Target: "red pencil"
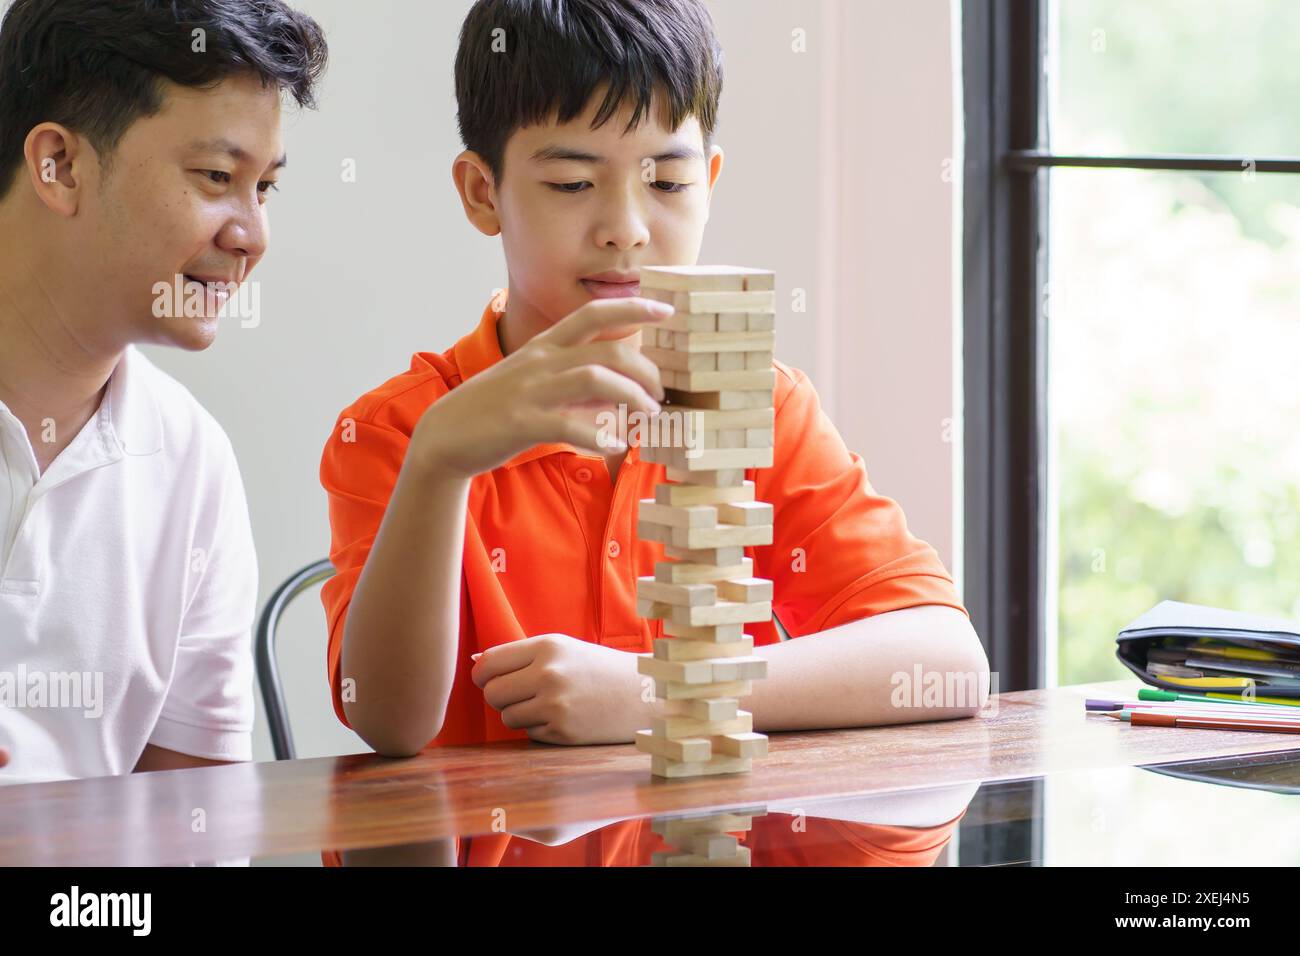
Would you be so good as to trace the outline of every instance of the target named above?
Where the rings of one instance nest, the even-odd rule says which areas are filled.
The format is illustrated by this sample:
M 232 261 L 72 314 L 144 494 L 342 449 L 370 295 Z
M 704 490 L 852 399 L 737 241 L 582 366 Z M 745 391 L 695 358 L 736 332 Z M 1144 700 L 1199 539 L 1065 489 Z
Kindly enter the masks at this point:
M 1238 718 L 1217 715 L 1197 716 L 1188 716 L 1146 711 L 1132 711 L 1127 718 L 1132 725 L 1160 726 L 1205 729 L 1219 729 L 1245 731 L 1260 731 L 1290 733 L 1300 733 L 1300 721 L 1271 720 L 1266 717 L 1246 717 Z

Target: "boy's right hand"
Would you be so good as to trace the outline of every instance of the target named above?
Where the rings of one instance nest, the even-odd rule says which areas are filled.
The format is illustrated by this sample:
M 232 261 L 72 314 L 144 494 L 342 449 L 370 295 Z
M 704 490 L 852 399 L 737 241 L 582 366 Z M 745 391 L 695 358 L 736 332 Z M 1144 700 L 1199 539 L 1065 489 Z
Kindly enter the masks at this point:
M 618 446 L 602 443 L 595 413 L 622 404 L 647 416 L 659 410 L 664 393 L 657 367 L 640 352 L 639 326 L 660 323 L 674 312 L 671 306 L 647 298 L 594 299 L 533 338 L 509 356 L 457 386 L 430 406 L 415 429 L 410 451 L 436 473 L 464 479 L 492 470 L 537 444 L 562 442 L 602 455 L 618 450 Z

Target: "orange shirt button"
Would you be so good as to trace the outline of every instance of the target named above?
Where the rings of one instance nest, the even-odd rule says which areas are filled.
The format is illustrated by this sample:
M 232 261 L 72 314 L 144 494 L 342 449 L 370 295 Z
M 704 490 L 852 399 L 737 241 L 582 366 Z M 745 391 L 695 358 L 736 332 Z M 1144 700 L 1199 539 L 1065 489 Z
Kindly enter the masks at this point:
M 581 467 L 574 472 L 574 476 L 577 481 L 581 483 L 589 482 L 592 478 L 592 471 L 586 467 Z
M 617 558 L 621 551 L 619 543 L 615 540 L 609 540 L 607 547 L 607 552 L 610 558 Z

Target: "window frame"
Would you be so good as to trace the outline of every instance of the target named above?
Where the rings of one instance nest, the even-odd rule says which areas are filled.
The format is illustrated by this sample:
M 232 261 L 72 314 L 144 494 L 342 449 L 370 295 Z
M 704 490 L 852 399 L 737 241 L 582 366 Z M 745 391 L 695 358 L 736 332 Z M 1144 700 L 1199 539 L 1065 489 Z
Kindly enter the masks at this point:
M 1056 167 L 1224 172 L 1300 174 L 1300 158 L 1181 154 L 1065 155 L 1049 151 L 1045 56 L 1048 50 L 1049 0 L 985 0 L 960 4 L 964 126 L 962 271 L 964 486 L 963 597 L 1003 691 L 1045 687 L 1047 662 L 1056 658 L 1045 643 L 1054 630 L 1045 617 L 1054 604 L 1045 589 L 1055 578 L 1047 566 L 1049 506 L 1048 328 L 1045 304 L 1048 246 L 1049 172 Z

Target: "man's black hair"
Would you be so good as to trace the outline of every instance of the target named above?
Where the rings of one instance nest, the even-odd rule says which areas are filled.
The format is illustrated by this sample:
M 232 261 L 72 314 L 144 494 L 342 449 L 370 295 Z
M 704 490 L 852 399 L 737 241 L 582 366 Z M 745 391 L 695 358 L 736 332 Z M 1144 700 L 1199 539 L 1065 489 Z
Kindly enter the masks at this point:
M 24 142 L 31 129 L 42 122 L 56 122 L 86 136 L 104 160 L 138 118 L 156 114 L 163 106 L 162 78 L 190 88 L 210 87 L 235 73 L 248 73 L 291 94 L 300 106 L 315 106 L 314 88 L 327 63 L 327 44 L 318 23 L 279 0 L 14 0 L 0 28 L 0 199 L 7 193 L 23 161 Z

